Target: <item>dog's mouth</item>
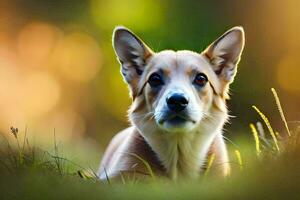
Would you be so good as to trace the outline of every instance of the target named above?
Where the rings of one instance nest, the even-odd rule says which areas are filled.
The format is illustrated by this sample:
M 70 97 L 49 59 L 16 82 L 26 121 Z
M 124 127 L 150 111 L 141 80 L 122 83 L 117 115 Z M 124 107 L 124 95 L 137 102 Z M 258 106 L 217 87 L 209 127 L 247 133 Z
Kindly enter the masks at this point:
M 166 117 L 162 118 L 159 120 L 159 124 L 162 125 L 165 123 L 167 123 L 173 126 L 179 126 L 187 122 L 190 122 L 194 124 L 197 122 L 189 116 L 188 115 L 180 114 L 171 114 Z
M 158 115 L 156 119 L 156 122 L 159 128 L 163 130 L 165 132 L 177 133 L 178 132 L 188 132 L 194 129 L 199 121 L 192 117 L 187 113 L 189 112 L 174 112 L 166 111 L 168 112 L 164 112 L 162 115 Z

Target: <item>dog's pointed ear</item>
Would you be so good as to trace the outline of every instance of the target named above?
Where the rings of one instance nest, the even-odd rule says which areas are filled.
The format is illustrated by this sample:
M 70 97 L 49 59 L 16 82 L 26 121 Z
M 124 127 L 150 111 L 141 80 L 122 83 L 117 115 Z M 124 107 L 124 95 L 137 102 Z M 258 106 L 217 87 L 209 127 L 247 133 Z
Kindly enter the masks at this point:
M 202 53 L 207 57 L 210 62 L 213 69 L 218 76 L 221 80 L 224 86 L 223 90 L 227 93 L 228 85 L 233 82 L 235 75 L 237 71 L 237 65 L 240 59 L 244 46 L 245 40 L 244 31 L 242 27 L 234 27 L 225 33 L 210 45 L 209 44 L 208 48 Z
M 126 28 L 118 26 L 120 27 L 116 27 L 113 33 L 113 46 L 116 54 L 121 65 L 121 72 L 125 80 L 128 84 L 130 89 L 131 95 L 134 99 L 137 94 L 138 84 L 139 79 L 143 72 L 147 63 L 147 60 L 153 55 L 153 51 L 140 39 L 136 35 Z

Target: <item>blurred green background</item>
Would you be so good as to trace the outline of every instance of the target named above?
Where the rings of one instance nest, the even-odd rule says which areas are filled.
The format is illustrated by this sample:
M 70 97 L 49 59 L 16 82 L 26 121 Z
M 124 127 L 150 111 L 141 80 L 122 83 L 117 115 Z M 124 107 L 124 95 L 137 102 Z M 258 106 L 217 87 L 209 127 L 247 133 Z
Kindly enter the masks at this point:
M 128 125 L 126 114 L 130 101 L 127 88 L 119 72 L 119 66 L 111 46 L 111 36 L 113 28 L 117 25 L 127 26 L 143 39 L 155 51 L 166 49 L 187 49 L 200 52 L 215 39 L 232 26 L 242 25 L 246 33 L 246 44 L 236 79 L 231 88 L 232 99 L 229 103 L 230 114 L 237 117 L 231 119 L 231 125 L 226 127 L 227 137 L 233 139 L 243 134 L 249 136 L 248 123 L 258 121 L 258 115 L 252 110 L 251 105 L 257 105 L 275 122 L 280 120 L 269 88 L 276 87 L 289 121 L 299 119 L 300 81 L 299 77 L 300 71 L 300 25 L 299 1 L 295 0 L 280 1 L 276 0 L 253 1 L 249 0 L 218 1 L 176 0 L 106 0 L 0 0 L 0 131 L 8 134 L 10 125 L 23 129 L 27 126 L 31 137 L 36 141 L 52 142 L 54 127 L 60 140 L 69 142 L 80 141 L 90 147 L 103 150 L 113 135 Z M 273 123 L 274 129 L 283 129 L 280 123 Z

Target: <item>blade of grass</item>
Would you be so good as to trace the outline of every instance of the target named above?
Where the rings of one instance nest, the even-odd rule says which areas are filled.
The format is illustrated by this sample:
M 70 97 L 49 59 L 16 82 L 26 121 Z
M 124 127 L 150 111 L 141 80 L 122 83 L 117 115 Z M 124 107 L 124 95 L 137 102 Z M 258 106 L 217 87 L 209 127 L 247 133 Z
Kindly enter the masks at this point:
M 56 132 L 55 127 L 53 131 L 54 137 L 54 150 L 55 156 L 54 156 L 56 167 L 57 165 L 57 169 L 60 175 L 63 175 L 63 170 L 61 164 L 62 166 L 61 160 L 59 158 L 58 147 L 56 139 Z
M 25 126 L 24 137 L 23 142 L 22 149 L 23 153 L 25 149 L 25 146 L 27 138 L 27 126 Z
M 235 150 L 235 154 L 237 158 L 239 166 L 240 166 L 240 170 L 243 170 L 243 164 L 241 155 L 239 150 Z
M 209 172 L 215 159 L 215 154 L 212 154 L 209 158 L 207 164 L 207 168 L 204 174 L 204 176 L 208 176 L 207 175 Z
M 262 123 L 258 121 L 256 124 L 257 132 L 258 130 L 260 140 L 263 141 L 263 144 L 260 146 L 264 147 L 264 144 L 268 146 L 266 147 L 271 147 L 271 145 L 267 139 L 266 140 L 265 133 Z
M 291 136 L 291 135 L 286 119 L 281 105 L 280 100 L 275 89 L 273 88 L 271 88 L 271 90 L 275 99 L 276 104 L 282 120 L 284 123 L 286 129 L 289 136 Z
M 263 120 L 266 125 L 273 140 L 276 148 L 278 152 L 280 152 L 280 148 L 279 148 L 277 139 L 274 131 L 268 119 L 257 107 L 253 105 L 252 107 L 260 116 Z
M 120 175 L 123 186 L 124 184 L 125 186 L 126 182 L 122 172 L 120 172 Z
M 104 168 L 105 177 L 109 185 L 111 185 L 111 183 L 107 173 L 106 168 Z
M 256 152 L 258 156 L 259 156 L 261 152 L 260 147 L 260 143 L 257 130 L 254 125 L 254 124 L 251 123 L 250 125 L 251 131 L 252 131 L 255 142 L 256 148 Z
M 144 164 L 152 179 L 155 180 L 155 176 L 151 168 L 151 167 L 148 162 L 136 154 L 134 153 L 129 153 L 129 155 L 131 155 L 138 159 Z
M 89 170 L 90 171 L 89 174 L 94 177 L 92 178 L 96 181 L 100 180 L 99 179 L 99 176 L 97 174 L 90 165 Z

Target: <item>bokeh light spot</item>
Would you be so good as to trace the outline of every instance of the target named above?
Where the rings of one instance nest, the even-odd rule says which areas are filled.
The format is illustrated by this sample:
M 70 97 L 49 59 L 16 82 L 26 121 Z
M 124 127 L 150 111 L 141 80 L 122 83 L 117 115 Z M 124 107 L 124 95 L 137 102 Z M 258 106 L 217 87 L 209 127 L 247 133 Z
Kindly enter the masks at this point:
M 24 112 L 31 118 L 39 116 L 53 109 L 55 105 L 59 102 L 60 96 L 60 86 L 53 76 L 47 73 L 43 72 L 36 72 L 27 76 L 24 80 L 22 84 L 22 88 L 18 89 L 19 95 L 19 103 L 23 105 Z
M 281 87 L 286 90 L 290 92 L 300 92 L 300 77 L 299 79 L 300 71 L 300 60 L 299 56 L 293 55 L 289 55 L 285 57 L 279 62 L 277 70 L 277 79 Z
M 56 27 L 52 25 L 44 23 L 38 22 L 33 22 L 28 24 L 23 28 L 19 34 L 18 41 L 18 52 L 23 66 L 30 67 L 43 67 L 47 66 L 47 62 L 50 55 L 57 40 L 62 36 L 62 32 Z
M 99 71 L 101 66 L 101 55 L 100 48 L 97 44 L 96 40 L 90 36 L 84 33 L 80 32 L 74 32 L 69 35 L 65 36 L 58 44 L 53 57 L 55 61 L 54 63 L 60 70 L 66 78 L 76 81 L 88 81 L 94 78 Z

